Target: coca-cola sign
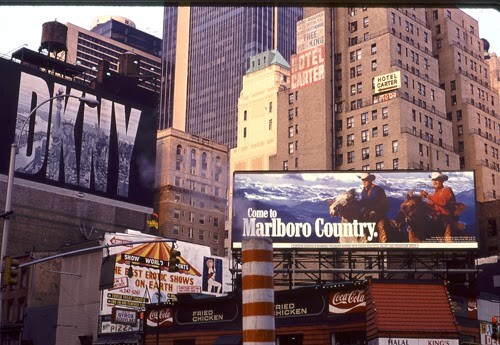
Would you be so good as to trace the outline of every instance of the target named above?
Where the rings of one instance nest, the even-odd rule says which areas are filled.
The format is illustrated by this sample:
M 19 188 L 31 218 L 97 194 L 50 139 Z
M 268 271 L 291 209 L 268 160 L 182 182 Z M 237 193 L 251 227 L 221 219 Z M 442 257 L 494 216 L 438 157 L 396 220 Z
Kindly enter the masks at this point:
M 149 327 L 163 327 L 170 326 L 173 322 L 173 313 L 172 308 L 163 308 L 159 310 L 153 309 L 151 309 L 147 315 L 146 322 Z
M 353 289 L 355 290 L 341 291 L 335 291 L 330 293 L 329 300 L 329 312 L 335 314 L 360 313 L 364 313 L 366 310 L 365 291 L 361 289 Z

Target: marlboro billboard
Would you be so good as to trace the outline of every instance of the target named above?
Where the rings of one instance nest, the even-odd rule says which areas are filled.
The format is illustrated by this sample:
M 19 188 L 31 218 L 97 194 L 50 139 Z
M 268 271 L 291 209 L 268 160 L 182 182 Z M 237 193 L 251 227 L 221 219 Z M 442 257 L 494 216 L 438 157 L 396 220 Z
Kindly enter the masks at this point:
M 235 172 L 234 179 L 232 233 L 233 248 L 241 248 L 241 240 L 246 237 L 267 237 L 272 239 L 274 248 L 346 248 L 477 249 L 474 180 L 473 171 L 445 172 L 402 171 L 392 172 L 370 172 Z

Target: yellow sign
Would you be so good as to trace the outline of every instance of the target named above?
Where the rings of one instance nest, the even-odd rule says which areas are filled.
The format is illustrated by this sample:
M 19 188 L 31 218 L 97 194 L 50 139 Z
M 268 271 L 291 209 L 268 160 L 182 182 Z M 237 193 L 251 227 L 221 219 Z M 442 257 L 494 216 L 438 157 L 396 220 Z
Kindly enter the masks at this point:
M 401 86 L 401 78 L 400 71 L 396 71 L 391 73 L 375 77 L 374 82 L 375 90 L 375 94 L 377 94 L 388 91 L 400 88 Z

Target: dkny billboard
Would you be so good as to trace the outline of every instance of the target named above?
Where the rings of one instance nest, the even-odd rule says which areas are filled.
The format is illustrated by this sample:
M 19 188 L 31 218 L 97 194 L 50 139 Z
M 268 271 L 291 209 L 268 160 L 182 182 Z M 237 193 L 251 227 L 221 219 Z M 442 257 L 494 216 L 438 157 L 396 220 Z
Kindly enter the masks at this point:
M 0 59 L 0 107 L 1 111 L 0 146 L 0 173 L 7 175 L 11 143 L 17 142 L 18 146 L 15 167 L 15 177 L 122 201 L 152 208 L 156 143 L 156 96 L 133 90 L 118 92 L 94 89 L 6 60 Z M 98 105 L 91 106 L 82 101 L 81 97 L 98 101 Z

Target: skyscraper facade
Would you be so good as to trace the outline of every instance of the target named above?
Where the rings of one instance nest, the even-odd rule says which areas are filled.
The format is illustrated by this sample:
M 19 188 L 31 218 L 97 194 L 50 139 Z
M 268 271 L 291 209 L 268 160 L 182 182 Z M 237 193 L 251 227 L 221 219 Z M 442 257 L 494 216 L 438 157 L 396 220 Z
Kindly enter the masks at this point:
M 236 143 L 237 123 L 237 104 L 242 86 L 242 76 L 248 70 L 250 57 L 267 50 L 275 48 L 288 60 L 295 48 L 295 22 L 302 17 L 302 8 L 282 7 L 278 8 L 268 7 L 209 7 L 171 8 L 167 7 L 165 11 L 163 84 L 162 103 L 160 114 L 160 129 L 172 126 L 179 129 L 234 147 Z

